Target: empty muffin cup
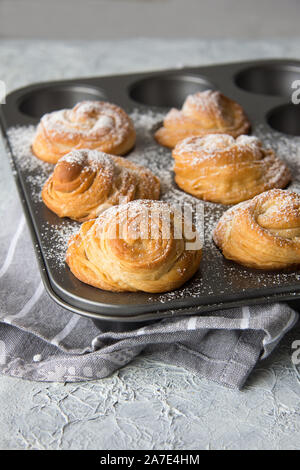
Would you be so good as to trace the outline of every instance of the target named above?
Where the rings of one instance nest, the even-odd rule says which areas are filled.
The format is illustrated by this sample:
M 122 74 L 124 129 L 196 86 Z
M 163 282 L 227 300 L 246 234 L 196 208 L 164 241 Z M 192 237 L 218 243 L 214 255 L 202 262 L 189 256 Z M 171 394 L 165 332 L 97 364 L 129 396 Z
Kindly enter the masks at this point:
M 202 91 L 216 88 L 208 81 L 202 77 L 194 75 L 161 75 L 143 79 L 135 83 L 130 87 L 129 94 L 132 99 L 137 102 L 148 106 L 167 107 L 181 107 L 187 96 Z
M 298 66 L 286 64 L 270 64 L 266 65 L 260 65 L 248 68 L 238 73 L 235 78 L 235 82 L 238 87 L 248 92 L 267 95 L 278 96 L 291 96 L 293 92 L 293 85 L 296 80 L 300 80 L 300 67 Z
M 100 89 L 84 86 L 63 86 L 65 87 L 48 86 L 31 91 L 23 97 L 19 104 L 19 110 L 26 115 L 35 118 L 40 118 L 45 114 L 53 111 L 67 108 L 71 108 L 81 101 L 90 100 L 94 101 L 97 100 L 105 100 L 105 93 Z
M 282 133 L 295 136 L 300 136 L 300 105 L 295 105 L 291 103 L 289 104 L 283 105 L 276 108 L 269 112 L 267 116 L 267 121 L 271 128 Z

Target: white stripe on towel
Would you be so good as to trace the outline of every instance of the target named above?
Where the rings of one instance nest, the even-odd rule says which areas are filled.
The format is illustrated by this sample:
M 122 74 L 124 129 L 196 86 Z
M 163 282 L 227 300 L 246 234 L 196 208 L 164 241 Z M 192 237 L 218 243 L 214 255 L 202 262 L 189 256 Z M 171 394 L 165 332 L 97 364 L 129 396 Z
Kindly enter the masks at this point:
M 73 330 L 80 318 L 78 315 L 73 315 L 70 320 L 64 328 L 64 329 L 59 332 L 51 341 L 51 343 L 57 346 L 59 345 L 59 342 L 69 335 L 69 333 Z
M 29 312 L 39 299 L 45 289 L 41 280 L 38 286 L 38 287 L 33 295 L 29 300 L 18 313 L 14 315 L 10 315 L 4 318 L 5 323 L 11 323 L 12 320 L 22 318 L 26 316 L 28 312 Z
M 250 315 L 250 311 L 248 306 L 244 306 L 243 308 L 242 306 L 242 312 L 243 318 L 242 316 L 240 328 L 243 329 L 248 329 L 249 327 Z

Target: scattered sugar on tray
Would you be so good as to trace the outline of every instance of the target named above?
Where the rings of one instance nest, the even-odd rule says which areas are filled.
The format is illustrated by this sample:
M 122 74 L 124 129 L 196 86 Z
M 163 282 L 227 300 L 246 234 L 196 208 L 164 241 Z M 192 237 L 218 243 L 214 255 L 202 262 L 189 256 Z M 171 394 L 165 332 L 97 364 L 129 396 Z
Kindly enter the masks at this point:
M 22 174 L 23 178 L 30 187 L 30 195 L 34 202 L 37 202 L 41 200 L 40 193 L 43 185 L 53 169 L 53 165 L 47 163 L 35 157 L 32 151 L 32 143 L 36 130 L 35 126 L 17 126 L 9 129 L 7 133 L 16 165 L 18 169 Z
M 19 167 L 24 171 L 32 172 L 36 170 L 43 173 L 48 174 L 53 167 L 52 165 L 48 164 L 34 156 L 32 150 L 32 144 L 35 134 L 36 130 L 36 126 L 16 126 L 9 129 L 7 133 L 12 150 L 12 152 Z
M 153 110 L 142 111 L 136 108 L 130 115 L 130 116 L 134 123 L 136 129 L 148 134 L 155 130 L 155 129 L 164 119 L 166 113 L 151 111 Z

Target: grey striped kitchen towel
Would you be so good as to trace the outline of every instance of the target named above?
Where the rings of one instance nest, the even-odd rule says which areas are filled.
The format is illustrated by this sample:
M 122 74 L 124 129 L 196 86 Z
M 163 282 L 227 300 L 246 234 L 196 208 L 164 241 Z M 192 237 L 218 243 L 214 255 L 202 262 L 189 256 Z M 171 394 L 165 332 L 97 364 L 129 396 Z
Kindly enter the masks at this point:
M 199 375 L 231 388 L 241 388 L 252 369 L 259 360 L 268 356 L 283 336 L 298 321 L 298 314 L 286 304 L 277 304 L 239 308 L 198 315 L 185 316 L 159 321 L 148 326 L 128 332 L 100 332 L 91 320 L 73 314 L 56 305 L 46 293 L 41 280 L 27 227 L 12 180 L 8 196 L 1 205 L 0 272 L 1 297 L 0 302 L 0 371 L 4 374 L 40 381 L 76 382 L 106 377 L 127 364 L 139 354 L 155 354 L 155 358 L 196 371 Z

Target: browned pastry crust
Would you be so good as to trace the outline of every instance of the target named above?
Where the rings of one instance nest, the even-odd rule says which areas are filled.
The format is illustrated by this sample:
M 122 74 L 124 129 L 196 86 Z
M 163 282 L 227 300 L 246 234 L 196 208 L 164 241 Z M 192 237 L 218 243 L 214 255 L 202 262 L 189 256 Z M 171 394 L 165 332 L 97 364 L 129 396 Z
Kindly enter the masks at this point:
M 55 163 L 65 154 L 74 149 L 94 149 L 115 155 L 124 155 L 135 145 L 136 135 L 132 121 L 126 113 L 119 107 L 111 103 L 95 101 L 85 101 L 77 104 L 73 109 L 66 109 L 50 113 L 43 116 L 38 126 L 32 147 L 34 154 L 39 158 L 50 163 Z
M 160 189 L 159 179 L 148 169 L 138 166 L 122 157 L 117 157 L 94 150 L 75 150 L 60 159 L 56 165 L 53 173 L 46 182 L 42 191 L 42 198 L 47 207 L 61 217 L 68 217 L 79 221 L 83 221 L 97 217 L 102 212 L 109 207 L 137 199 L 159 199 Z
M 251 198 L 258 194 L 270 189 L 286 187 L 291 178 L 290 172 L 284 162 L 279 159 L 271 149 L 264 149 L 261 142 L 257 138 L 243 135 L 235 139 L 231 136 L 223 134 L 219 135 L 212 134 L 204 137 L 194 137 L 188 138 L 177 144 L 172 153 L 175 163 L 174 168 L 176 184 L 185 191 L 201 199 L 224 204 L 234 204 Z
M 163 126 L 156 132 L 155 137 L 159 144 L 172 148 L 180 141 L 188 137 L 195 136 L 204 136 L 208 134 L 228 134 L 234 137 L 248 133 L 250 128 L 250 123 L 242 107 L 237 103 L 224 95 L 218 91 L 207 90 L 187 97 L 181 110 L 175 109 L 171 109 L 164 120 Z
M 136 201 L 116 206 L 105 211 L 96 219 L 84 223 L 78 233 L 70 239 L 66 257 L 66 261 L 74 275 L 83 282 L 108 291 L 143 291 L 152 293 L 169 291 L 178 288 L 193 276 L 198 269 L 202 254 L 201 246 L 197 241 L 198 237 L 193 226 L 189 226 L 190 234 L 187 238 L 187 223 L 182 215 L 167 203 L 155 201 Z M 178 230 L 182 230 L 182 237 L 177 237 Z M 186 244 L 192 242 L 190 246 Z
M 226 258 L 249 267 L 268 270 L 282 269 L 300 264 L 300 195 L 296 193 L 275 189 L 261 194 L 249 201 L 244 202 L 228 210 L 221 218 L 213 234 L 214 241 L 221 250 Z

